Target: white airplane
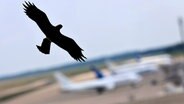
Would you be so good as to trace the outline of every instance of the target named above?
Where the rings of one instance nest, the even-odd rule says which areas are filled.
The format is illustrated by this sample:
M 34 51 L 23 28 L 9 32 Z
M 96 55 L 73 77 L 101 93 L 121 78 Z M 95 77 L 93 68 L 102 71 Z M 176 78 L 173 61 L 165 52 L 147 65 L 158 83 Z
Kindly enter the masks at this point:
M 113 65 L 113 63 L 109 61 L 106 62 L 108 68 L 111 72 L 113 74 L 121 74 L 132 73 L 136 74 L 141 75 L 145 73 L 147 73 L 158 72 L 159 70 L 159 65 L 155 63 L 150 62 L 148 63 L 144 63 L 140 62 L 131 64 L 129 64 L 118 66 Z
M 60 85 L 60 86 L 62 90 L 62 91 L 71 92 L 76 92 L 88 90 L 95 90 L 100 94 L 107 90 L 111 90 L 115 89 L 117 85 L 124 84 L 137 83 L 141 81 L 142 79 L 139 75 L 135 74 L 128 73 L 120 76 L 111 76 L 103 77 L 103 76 L 102 74 L 102 78 L 91 80 L 86 81 L 84 82 L 74 83 L 69 80 L 66 76 L 61 73 L 57 72 L 55 72 L 55 76 Z M 98 76 L 97 73 L 96 75 Z M 118 83 L 121 82 L 120 84 Z
M 110 90 L 114 89 L 115 86 L 112 80 L 108 80 L 100 79 L 89 80 L 84 82 L 75 83 L 69 80 L 65 75 L 60 72 L 56 72 L 54 73 L 55 77 L 60 85 L 60 86 L 62 90 L 62 91 L 69 92 L 78 92 L 88 90 L 95 90 L 98 91 L 96 92 L 100 94 L 102 93 L 106 90 Z
M 160 65 L 168 65 L 172 64 L 172 56 L 168 54 L 160 54 L 162 55 L 157 55 L 149 56 L 142 58 L 141 61 L 143 63 L 154 63 Z

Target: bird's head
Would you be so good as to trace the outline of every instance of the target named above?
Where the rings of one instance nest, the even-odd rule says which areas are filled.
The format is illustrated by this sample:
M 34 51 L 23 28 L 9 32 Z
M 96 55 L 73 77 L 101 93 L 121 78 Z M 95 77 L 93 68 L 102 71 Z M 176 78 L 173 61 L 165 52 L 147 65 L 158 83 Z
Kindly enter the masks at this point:
M 59 25 L 56 26 L 56 29 L 59 30 L 63 27 L 60 23 Z

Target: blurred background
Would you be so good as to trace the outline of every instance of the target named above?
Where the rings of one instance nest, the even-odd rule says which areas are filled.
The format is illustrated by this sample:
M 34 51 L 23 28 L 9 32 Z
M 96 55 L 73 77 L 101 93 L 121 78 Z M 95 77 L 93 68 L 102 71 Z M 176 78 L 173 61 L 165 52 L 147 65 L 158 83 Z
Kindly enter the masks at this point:
M 35 23 L 25 15 L 22 4 L 24 0 L 0 0 L 0 50 L 0 103 L 7 104 L 83 104 L 157 104 L 183 104 L 184 90 L 184 29 L 183 25 L 184 9 L 184 1 L 180 0 L 127 0 L 68 0 L 31 0 L 38 8 L 45 12 L 53 25 L 63 24 L 61 33 L 74 39 L 84 51 L 83 53 L 87 58 L 86 62 L 81 63 L 76 61 L 65 51 L 61 49 L 54 44 L 51 45 L 51 51 L 50 55 L 42 54 L 35 46 L 41 44 L 44 35 Z

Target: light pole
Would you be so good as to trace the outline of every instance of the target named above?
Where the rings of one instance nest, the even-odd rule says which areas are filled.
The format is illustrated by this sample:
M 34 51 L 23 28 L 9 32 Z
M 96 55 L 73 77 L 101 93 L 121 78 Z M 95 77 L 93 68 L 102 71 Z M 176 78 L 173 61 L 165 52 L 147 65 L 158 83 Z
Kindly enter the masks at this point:
M 183 18 L 182 17 L 178 17 L 178 23 L 180 35 L 182 48 L 182 53 L 184 50 L 184 35 L 183 22 Z M 178 74 L 182 81 L 182 85 L 184 88 L 184 70 L 182 67 L 180 70 L 179 68 Z M 183 64 L 183 63 L 182 62 L 182 64 Z
M 181 43 L 184 51 L 184 45 L 183 47 L 184 43 L 184 36 L 183 23 L 183 18 L 182 17 L 178 17 L 178 23 L 180 35 L 181 41 Z

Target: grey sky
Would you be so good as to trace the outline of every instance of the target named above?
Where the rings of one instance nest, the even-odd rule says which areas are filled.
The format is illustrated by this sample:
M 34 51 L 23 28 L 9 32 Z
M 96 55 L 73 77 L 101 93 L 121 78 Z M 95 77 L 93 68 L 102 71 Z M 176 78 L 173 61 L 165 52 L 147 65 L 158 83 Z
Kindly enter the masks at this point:
M 184 16 L 184 0 L 31 0 L 35 5 L 46 13 L 50 20 L 53 25 L 56 25 L 60 23 L 63 25 L 62 33 L 72 38 L 85 50 L 84 53 L 88 58 L 89 60 L 95 58 L 116 53 L 125 52 L 131 50 L 144 49 L 172 44 L 180 41 L 178 30 L 177 22 L 176 20 L 178 16 Z M 44 36 L 43 34 L 34 22 L 31 20 L 24 14 L 22 4 L 25 0 L 1 0 L 0 3 L 0 51 L 1 49 L 0 58 L 0 75 L 5 74 L 13 73 L 30 70 L 35 70 L 40 68 L 44 68 L 71 62 L 76 62 L 69 55 L 68 53 L 63 50 L 59 48 L 54 44 L 52 44 L 51 53 L 50 55 L 45 55 L 41 53 L 37 50 L 36 45 L 41 43 Z

